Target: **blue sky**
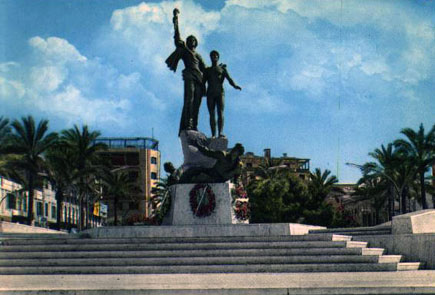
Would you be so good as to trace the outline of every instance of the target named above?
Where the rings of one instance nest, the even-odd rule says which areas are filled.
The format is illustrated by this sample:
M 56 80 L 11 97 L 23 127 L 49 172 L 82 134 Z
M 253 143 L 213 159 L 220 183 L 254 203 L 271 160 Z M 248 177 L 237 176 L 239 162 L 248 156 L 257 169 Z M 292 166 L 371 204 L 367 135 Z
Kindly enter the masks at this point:
M 401 128 L 410 127 L 416 129 L 421 122 L 428 130 L 435 122 L 435 1 L 367 0 L 326 1 L 300 0 L 156 1 L 108 0 L 104 1 L 64 0 L 0 0 L 0 114 L 13 119 L 30 114 L 37 118 L 49 119 L 52 131 L 84 124 L 101 131 L 104 136 L 151 136 L 153 131 L 160 144 L 163 160 L 182 164 L 182 153 L 177 135 L 182 103 L 181 63 L 175 74 L 166 67 L 164 60 L 173 50 L 172 9 L 177 6 L 180 10 L 179 22 L 182 38 L 194 33 L 199 39 L 198 51 L 209 65 L 209 51 L 218 50 L 232 77 L 244 89 L 240 92 L 226 84 L 225 132 L 231 145 L 241 141 L 248 150 L 261 155 L 264 148 L 271 148 L 273 156 L 287 155 L 311 159 L 311 168 L 330 169 L 343 182 L 355 182 L 360 176 L 359 171 L 345 165 L 346 162 L 363 163 L 369 160 L 368 152 L 399 137 Z M 204 102 L 201 107 L 199 129 L 209 135 L 208 114 Z

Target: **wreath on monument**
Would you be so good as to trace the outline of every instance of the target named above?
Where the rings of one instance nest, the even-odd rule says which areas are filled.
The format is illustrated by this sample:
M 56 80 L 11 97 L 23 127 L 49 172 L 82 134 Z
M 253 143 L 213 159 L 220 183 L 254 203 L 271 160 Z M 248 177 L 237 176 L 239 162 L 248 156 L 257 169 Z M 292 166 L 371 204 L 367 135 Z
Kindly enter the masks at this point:
M 216 200 L 215 195 L 210 185 L 206 184 L 196 184 L 190 192 L 190 203 L 191 209 L 194 215 L 198 217 L 205 217 L 211 215 L 215 208 L 216 204 Z

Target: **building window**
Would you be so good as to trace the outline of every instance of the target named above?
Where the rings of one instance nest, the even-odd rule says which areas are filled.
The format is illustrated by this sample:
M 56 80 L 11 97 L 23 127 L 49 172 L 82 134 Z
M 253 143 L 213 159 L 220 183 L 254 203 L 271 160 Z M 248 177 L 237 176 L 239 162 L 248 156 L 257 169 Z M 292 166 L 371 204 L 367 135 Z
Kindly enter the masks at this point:
M 45 209 L 44 216 L 46 216 L 47 218 L 48 214 L 48 210 L 49 208 L 48 203 L 45 203 Z
M 56 210 L 56 206 L 52 205 L 51 208 L 51 218 L 54 218 L 52 219 L 56 218 L 56 212 L 57 214 Z
M 155 157 L 151 157 L 151 164 L 157 164 L 157 158 Z
M 153 172 L 151 172 L 151 179 L 156 180 L 157 178 L 157 173 Z
M 16 196 L 10 193 L 8 194 L 7 195 L 7 206 L 8 204 L 7 208 L 10 209 L 16 209 Z
M 38 216 L 42 216 L 43 204 L 41 202 L 37 202 L 36 205 L 36 215 Z

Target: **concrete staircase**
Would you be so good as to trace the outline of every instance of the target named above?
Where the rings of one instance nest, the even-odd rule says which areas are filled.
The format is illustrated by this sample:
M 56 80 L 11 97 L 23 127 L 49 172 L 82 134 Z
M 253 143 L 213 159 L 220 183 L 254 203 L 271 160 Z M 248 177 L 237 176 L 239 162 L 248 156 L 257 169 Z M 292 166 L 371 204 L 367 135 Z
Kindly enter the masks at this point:
M 76 236 L 12 236 L 0 235 L 0 295 L 11 294 L 195 294 L 435 294 L 435 271 L 419 271 L 420 262 L 401 262 L 401 255 L 385 255 L 382 248 L 367 248 L 367 243 L 354 241 L 350 236 L 327 233 L 318 233 L 298 236 L 246 236 L 170 238 L 91 238 Z
M 226 273 L 289 272 L 334 272 L 417 270 L 421 263 L 402 263 L 400 255 L 383 255 L 383 249 L 375 248 L 367 248 L 367 243 L 352 241 L 350 236 L 331 234 L 309 234 L 311 235 L 264 237 L 218 237 L 196 238 L 73 238 L 53 237 L 22 239 L 24 238 L 3 238 L 0 250 L 0 274 L 133 274 L 178 273 Z

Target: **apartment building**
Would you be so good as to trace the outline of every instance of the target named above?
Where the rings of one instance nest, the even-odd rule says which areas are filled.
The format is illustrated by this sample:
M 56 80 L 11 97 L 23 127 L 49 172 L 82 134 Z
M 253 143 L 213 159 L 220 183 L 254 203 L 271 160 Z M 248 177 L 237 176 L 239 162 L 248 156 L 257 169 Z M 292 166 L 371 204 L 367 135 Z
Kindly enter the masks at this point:
M 160 153 L 158 149 L 158 142 L 156 139 L 144 137 L 99 137 L 96 142 L 107 144 L 108 149 L 99 152 L 110 161 L 114 169 L 112 170 L 124 171 L 128 174 L 130 179 L 135 182 L 138 189 L 128 198 L 123 200 L 119 200 L 118 205 L 117 212 L 119 224 L 128 224 L 141 219 L 148 218 L 151 214 L 151 191 L 160 179 Z M 114 214 L 113 202 L 108 201 L 108 223 L 113 222 Z
M 23 223 L 27 222 L 28 195 L 27 191 L 23 190 L 21 185 L 7 178 L 0 176 L 0 219 L 5 221 Z M 34 189 L 34 200 L 33 205 L 34 225 L 44 227 L 54 227 L 57 221 L 57 203 L 55 197 L 55 193 L 49 184 L 45 184 L 43 188 Z M 62 212 L 61 221 L 63 224 L 63 228 L 77 227 L 79 216 L 79 210 L 78 205 L 74 198 L 67 196 L 62 204 Z

